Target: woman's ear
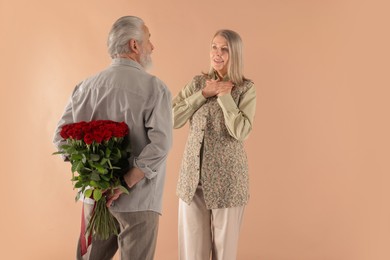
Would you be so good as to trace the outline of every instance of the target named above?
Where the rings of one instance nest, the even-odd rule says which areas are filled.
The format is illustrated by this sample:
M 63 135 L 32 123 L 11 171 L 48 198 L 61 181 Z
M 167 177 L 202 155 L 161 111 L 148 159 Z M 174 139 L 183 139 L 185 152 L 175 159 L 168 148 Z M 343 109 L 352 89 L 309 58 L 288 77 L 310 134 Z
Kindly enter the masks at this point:
M 133 52 L 137 54 L 139 54 L 139 46 L 136 40 L 132 39 L 131 39 L 128 44 L 129 44 L 129 49 Z

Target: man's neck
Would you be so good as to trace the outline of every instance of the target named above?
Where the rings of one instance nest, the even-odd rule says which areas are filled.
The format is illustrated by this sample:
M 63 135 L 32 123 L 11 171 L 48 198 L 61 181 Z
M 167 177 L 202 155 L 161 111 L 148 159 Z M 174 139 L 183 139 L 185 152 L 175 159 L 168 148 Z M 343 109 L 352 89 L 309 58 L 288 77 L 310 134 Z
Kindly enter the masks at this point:
M 138 59 L 137 58 L 137 54 L 133 53 L 128 54 L 124 53 L 126 54 L 120 54 L 116 55 L 116 58 L 120 58 L 129 59 L 134 61 L 138 63 L 140 63 Z

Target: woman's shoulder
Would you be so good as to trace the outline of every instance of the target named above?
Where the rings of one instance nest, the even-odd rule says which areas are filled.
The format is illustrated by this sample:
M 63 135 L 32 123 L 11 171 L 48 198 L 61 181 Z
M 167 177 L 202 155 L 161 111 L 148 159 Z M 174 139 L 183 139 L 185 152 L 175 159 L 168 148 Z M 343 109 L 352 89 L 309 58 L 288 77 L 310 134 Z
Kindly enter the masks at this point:
M 203 85 L 204 85 L 205 81 L 209 79 L 209 76 L 206 74 L 198 74 L 200 75 L 196 75 L 192 78 L 191 83 L 192 84 L 197 87 L 199 87 Z
M 244 77 L 243 86 L 245 86 L 251 88 L 249 87 L 254 87 L 254 83 L 251 79 L 245 78 Z
M 243 84 L 241 85 L 242 91 L 242 93 L 245 93 L 250 89 L 255 86 L 253 81 L 250 79 L 244 78 L 243 80 Z
M 210 76 L 208 74 L 204 73 L 196 75 L 193 77 L 193 81 L 204 81 L 210 79 Z

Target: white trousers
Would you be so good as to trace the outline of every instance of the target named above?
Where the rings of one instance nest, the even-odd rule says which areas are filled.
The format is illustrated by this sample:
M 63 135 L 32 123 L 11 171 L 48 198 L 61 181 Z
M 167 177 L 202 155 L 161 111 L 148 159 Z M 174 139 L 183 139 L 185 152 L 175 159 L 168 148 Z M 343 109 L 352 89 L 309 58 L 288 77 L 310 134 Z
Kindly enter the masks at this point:
M 237 256 L 237 251 L 240 227 L 245 206 L 231 208 L 215 209 L 207 209 L 205 203 L 201 186 L 199 186 L 193 199 L 190 205 L 179 199 L 178 233 L 179 243 L 179 260 L 235 260 Z

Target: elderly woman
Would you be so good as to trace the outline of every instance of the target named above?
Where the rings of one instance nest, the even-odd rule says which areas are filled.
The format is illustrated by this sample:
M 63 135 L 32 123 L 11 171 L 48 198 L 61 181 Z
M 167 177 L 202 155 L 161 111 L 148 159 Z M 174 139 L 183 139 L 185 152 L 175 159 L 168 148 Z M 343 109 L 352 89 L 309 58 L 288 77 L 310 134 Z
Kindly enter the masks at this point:
M 190 125 L 188 138 L 184 154 L 177 187 L 177 194 L 179 198 L 179 250 L 180 260 L 201 260 L 216 259 L 221 260 L 236 259 L 239 232 L 245 206 L 249 200 L 248 181 L 248 170 L 247 159 L 243 143 L 252 129 L 256 103 L 256 94 L 253 82 L 244 77 L 242 71 L 242 42 L 240 37 L 236 32 L 229 30 L 218 30 L 214 36 L 211 43 L 210 58 L 211 65 L 208 73 L 196 76 L 180 92 L 173 101 L 174 128 L 181 128 L 188 120 Z

